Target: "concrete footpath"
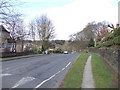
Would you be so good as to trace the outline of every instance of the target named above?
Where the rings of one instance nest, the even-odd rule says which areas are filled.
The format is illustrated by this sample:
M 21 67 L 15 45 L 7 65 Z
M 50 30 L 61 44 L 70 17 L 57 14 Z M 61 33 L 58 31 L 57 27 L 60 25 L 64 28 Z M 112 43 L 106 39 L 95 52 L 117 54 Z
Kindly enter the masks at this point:
M 92 56 L 91 55 L 89 56 L 84 69 L 83 78 L 82 84 L 81 88 L 95 88 L 94 83 L 93 74 L 92 73 L 92 69 L 91 60 Z

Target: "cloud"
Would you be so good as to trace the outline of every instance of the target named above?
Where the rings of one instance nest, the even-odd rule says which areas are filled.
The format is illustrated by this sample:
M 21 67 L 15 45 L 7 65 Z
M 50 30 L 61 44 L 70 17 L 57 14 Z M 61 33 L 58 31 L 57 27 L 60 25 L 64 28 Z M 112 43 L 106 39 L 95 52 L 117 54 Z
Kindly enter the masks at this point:
M 49 3 L 50 2 L 67 2 L 65 1 L 69 2 L 70 1 L 74 1 L 72 0 L 19 0 L 17 1 L 26 2 L 45 2 Z
M 57 36 L 56 39 L 69 39 L 69 35 L 77 32 L 82 30 L 85 26 L 88 23 L 94 21 L 98 22 L 101 21 L 106 21 L 116 24 L 118 19 L 118 13 L 117 6 L 111 4 L 112 0 L 111 1 L 107 0 L 74 0 L 74 1 L 66 5 L 52 8 L 49 8 L 40 12 L 37 12 L 32 15 L 28 18 L 34 17 L 36 15 L 47 14 L 49 18 L 53 21 L 56 31 Z
M 57 34 L 58 34 L 58 38 L 63 39 L 68 39 L 68 37 L 69 35 L 82 30 L 88 22 L 97 21 L 97 22 L 102 21 L 107 21 L 115 24 L 116 23 L 117 23 L 118 16 L 117 11 L 117 6 L 114 6 L 106 0 L 78 0 L 74 1 L 74 2 L 62 7 L 60 7 L 48 9 L 46 13 L 47 13 L 49 17 L 53 20 L 55 25 Z

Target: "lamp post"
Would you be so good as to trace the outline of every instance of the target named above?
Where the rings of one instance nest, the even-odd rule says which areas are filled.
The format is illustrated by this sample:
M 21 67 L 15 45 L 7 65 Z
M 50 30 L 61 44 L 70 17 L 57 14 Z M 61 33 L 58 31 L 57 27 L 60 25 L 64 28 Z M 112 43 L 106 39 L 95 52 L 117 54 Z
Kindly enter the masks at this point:
M 118 23 L 120 26 L 120 0 L 118 3 Z

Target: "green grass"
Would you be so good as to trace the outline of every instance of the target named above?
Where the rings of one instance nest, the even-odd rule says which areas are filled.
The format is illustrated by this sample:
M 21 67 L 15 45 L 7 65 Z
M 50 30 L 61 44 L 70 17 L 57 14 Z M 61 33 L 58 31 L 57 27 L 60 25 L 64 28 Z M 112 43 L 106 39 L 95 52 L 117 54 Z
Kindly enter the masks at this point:
M 84 67 L 85 64 L 89 55 L 88 53 L 82 53 L 78 58 L 74 64 L 72 66 L 68 72 L 67 76 L 66 77 L 64 80 L 64 81 L 61 86 L 63 88 L 80 88 L 81 87 L 83 75 Z
M 113 75 L 112 74 L 109 70 L 105 65 L 105 62 L 96 54 L 92 54 L 92 68 L 94 79 L 96 89 L 97 88 L 116 88 L 112 85 L 112 81 L 111 80 L 113 79 Z
M 0 58 L 0 61 L 5 61 L 17 59 L 26 58 L 30 57 L 44 55 L 42 54 L 35 54 L 33 55 L 28 55 L 22 56 L 12 57 L 4 58 Z

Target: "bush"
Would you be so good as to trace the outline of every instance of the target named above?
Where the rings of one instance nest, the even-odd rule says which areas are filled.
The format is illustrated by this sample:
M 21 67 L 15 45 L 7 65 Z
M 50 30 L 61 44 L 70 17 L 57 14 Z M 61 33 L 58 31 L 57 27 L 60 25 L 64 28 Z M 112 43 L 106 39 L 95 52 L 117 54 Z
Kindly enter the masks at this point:
M 100 43 L 96 46 L 99 47 L 109 47 L 115 45 L 120 45 L 120 36 L 116 37 L 113 39 L 107 41 L 103 43 Z
M 114 34 L 113 32 L 114 36 L 115 37 L 120 36 L 120 27 L 115 29 L 114 30 Z
M 54 53 L 63 53 L 63 51 L 61 50 L 55 50 Z
M 120 45 L 120 36 L 116 37 L 113 39 L 114 46 L 115 45 Z
M 32 49 L 30 46 L 26 46 L 24 50 L 24 52 L 28 52 L 33 50 Z
M 41 52 L 40 51 L 40 48 L 36 46 L 30 47 L 32 46 L 26 46 L 26 49 L 25 47 L 24 52 L 32 52 L 30 51 L 37 53 Z
M 36 46 L 34 46 L 33 48 L 32 46 L 32 51 L 36 52 L 40 52 L 40 48 Z
M 107 37 L 106 39 L 107 41 L 113 39 L 114 38 L 114 34 L 112 33 L 110 33 Z
M 114 28 L 114 32 L 109 34 L 106 39 L 106 42 L 102 43 L 103 42 L 97 42 L 97 46 L 98 48 L 103 47 L 109 47 L 115 45 L 120 45 L 120 28 L 116 28 L 115 30 Z
M 61 50 L 52 50 L 47 53 L 62 53 L 64 52 L 60 49 Z

